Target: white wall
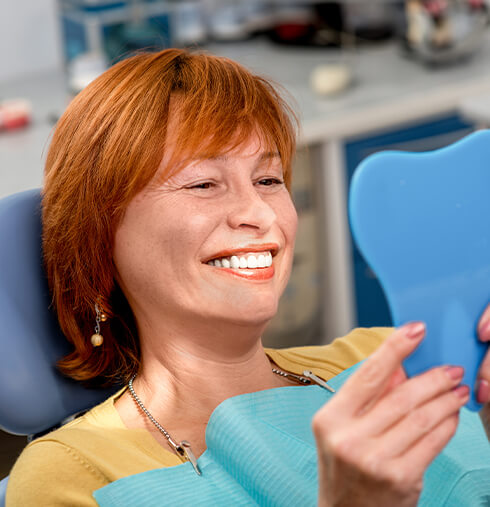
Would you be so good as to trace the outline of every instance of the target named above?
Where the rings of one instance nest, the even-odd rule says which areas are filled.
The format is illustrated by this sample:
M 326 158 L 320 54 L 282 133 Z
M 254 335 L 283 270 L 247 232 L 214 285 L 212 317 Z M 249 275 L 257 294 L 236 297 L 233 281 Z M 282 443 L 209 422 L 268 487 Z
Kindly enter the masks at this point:
M 57 12 L 57 0 L 0 0 L 0 82 L 6 81 L 45 70 L 49 70 L 61 66 L 61 60 L 60 33 Z

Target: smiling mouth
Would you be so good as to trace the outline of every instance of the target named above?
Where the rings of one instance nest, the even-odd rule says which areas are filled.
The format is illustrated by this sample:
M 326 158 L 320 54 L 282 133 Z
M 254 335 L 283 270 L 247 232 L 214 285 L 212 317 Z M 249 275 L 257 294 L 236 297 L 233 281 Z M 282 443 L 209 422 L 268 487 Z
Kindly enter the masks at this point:
M 217 269 L 217 271 L 226 275 L 232 275 L 250 280 L 264 281 L 273 278 L 275 270 L 273 262 L 273 257 L 278 254 L 279 248 L 277 244 L 265 244 L 263 245 L 250 245 L 242 250 L 227 250 L 220 252 L 203 263 Z
M 207 262 L 208 265 L 214 266 L 220 268 L 225 268 L 237 270 L 238 269 L 264 269 L 272 266 L 272 253 L 268 251 L 257 253 L 250 253 L 238 256 L 236 255 L 217 258 Z

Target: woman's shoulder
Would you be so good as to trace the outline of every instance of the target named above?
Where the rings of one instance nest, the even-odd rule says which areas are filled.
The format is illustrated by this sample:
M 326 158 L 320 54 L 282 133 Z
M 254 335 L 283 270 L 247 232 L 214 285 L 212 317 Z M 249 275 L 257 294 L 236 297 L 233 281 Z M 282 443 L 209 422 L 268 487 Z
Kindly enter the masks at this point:
M 92 492 L 120 478 L 156 468 L 173 465 L 175 458 L 171 453 L 166 453 L 146 430 L 131 430 L 124 426 L 114 406 L 114 399 L 118 393 L 107 400 L 76 419 L 28 444 L 15 463 L 10 475 L 7 492 L 7 507 L 38 505 L 69 505 L 92 506 L 96 504 L 92 497 Z
M 10 474 L 7 491 L 7 507 L 43 505 L 61 506 L 68 505 L 92 506 L 96 505 L 91 492 L 111 482 L 90 458 L 90 447 L 97 447 L 101 440 L 100 432 L 90 424 L 90 411 L 63 426 L 29 443 L 18 458 Z M 108 400 L 91 410 L 104 413 Z
M 266 353 L 271 357 L 278 366 L 294 373 L 301 374 L 304 369 L 310 369 L 315 373 L 325 379 L 331 378 L 367 357 L 376 350 L 387 337 L 393 332 L 393 328 L 383 327 L 373 328 L 356 328 L 346 335 L 335 339 L 330 343 L 325 345 L 296 347 L 284 349 L 266 349 Z
M 110 483 L 102 473 L 73 448 L 55 440 L 43 439 L 31 443 L 23 451 L 17 460 L 9 476 L 6 499 L 6 507 L 28 507 L 40 505 L 61 506 L 75 505 L 84 507 L 97 505 L 92 497 L 92 492 Z
M 114 401 L 124 390 L 120 390 L 98 405 L 67 422 L 60 427 L 34 440 L 25 448 L 32 453 L 37 452 L 32 449 L 44 448 L 48 445 L 53 445 L 62 448 L 75 450 L 80 449 L 83 454 L 90 455 L 89 451 L 91 447 L 98 449 L 105 447 L 104 443 L 123 436 L 123 432 L 116 430 L 124 430 L 125 426 L 120 419 L 114 406 Z

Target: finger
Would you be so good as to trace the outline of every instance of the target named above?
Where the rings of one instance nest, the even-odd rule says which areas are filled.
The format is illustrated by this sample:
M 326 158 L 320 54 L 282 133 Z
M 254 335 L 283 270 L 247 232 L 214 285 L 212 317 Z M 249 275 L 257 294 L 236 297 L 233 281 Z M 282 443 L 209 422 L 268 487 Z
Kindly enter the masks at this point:
M 388 382 L 388 383 L 384 389 L 380 394 L 379 399 L 374 398 L 371 402 L 366 404 L 363 408 L 357 415 L 362 415 L 369 411 L 378 401 L 384 398 L 387 394 L 395 389 L 399 385 L 406 381 L 407 381 L 407 376 L 402 366 L 400 366 L 391 377 Z
M 480 340 L 486 342 L 490 342 L 490 305 L 488 305 L 482 315 L 479 321 L 478 326 L 478 335 Z
M 422 439 L 440 425 L 448 418 L 458 413 L 461 407 L 468 401 L 470 390 L 468 386 L 458 386 L 452 390 L 441 395 L 435 398 L 414 410 L 402 420 L 378 438 L 379 444 L 387 455 L 395 457 L 400 456 L 407 452 Z
M 490 385 L 489 381 L 482 379 L 477 382 L 477 389 L 476 391 L 477 393 L 476 397 L 478 402 L 482 404 L 490 404 Z
M 421 476 L 426 469 L 430 464 L 445 447 L 456 432 L 459 420 L 459 414 L 455 413 L 447 418 L 431 431 L 422 438 L 410 449 L 405 454 L 391 460 L 392 468 L 400 474 L 405 476 L 404 479 L 408 481 L 413 480 L 413 476 Z
M 462 380 L 465 369 L 455 366 L 453 367 L 441 367 L 430 370 L 408 380 L 379 400 L 369 413 L 363 416 L 364 420 L 363 425 L 367 434 L 380 434 L 423 405 L 456 387 Z
M 478 402 L 484 404 L 490 402 L 490 349 L 486 355 L 480 367 L 478 374 L 478 378 L 476 386 L 476 397 Z
M 361 366 L 346 382 L 340 391 L 330 402 L 340 414 L 356 414 L 362 410 L 364 406 L 371 403 L 382 396 L 394 373 L 401 367 L 401 363 L 419 344 L 425 333 L 425 325 L 420 322 L 413 322 L 395 330 L 390 336 Z
M 407 376 L 404 369 L 400 366 L 395 372 L 390 379 L 384 393 L 383 392 L 383 396 L 387 393 L 393 390 L 398 386 L 407 381 Z

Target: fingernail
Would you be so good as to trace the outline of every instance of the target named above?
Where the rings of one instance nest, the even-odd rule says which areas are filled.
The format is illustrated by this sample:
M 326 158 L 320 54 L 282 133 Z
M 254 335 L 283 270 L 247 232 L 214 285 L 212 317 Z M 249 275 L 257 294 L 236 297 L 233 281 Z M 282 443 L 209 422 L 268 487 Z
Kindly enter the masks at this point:
M 457 396 L 461 398 L 465 398 L 469 396 L 470 389 L 469 388 L 467 385 L 463 385 L 454 388 L 453 391 Z
M 422 337 L 425 332 L 425 324 L 421 322 L 413 322 L 403 326 L 403 329 L 406 336 L 411 339 L 416 339 Z
M 488 381 L 483 379 L 480 379 L 477 384 L 477 401 L 482 404 L 490 402 L 490 385 Z
M 478 327 L 478 333 L 480 337 L 485 337 L 489 335 L 490 335 L 490 317 L 488 317 L 483 320 L 482 321 Z
M 483 314 L 483 315 L 480 322 L 479 323 L 478 329 L 480 330 L 484 328 L 488 325 L 490 325 L 490 309 L 488 306 L 487 308 Z
M 462 367 L 456 366 L 447 366 L 445 370 L 448 376 L 453 380 L 461 380 L 464 374 L 464 370 Z

